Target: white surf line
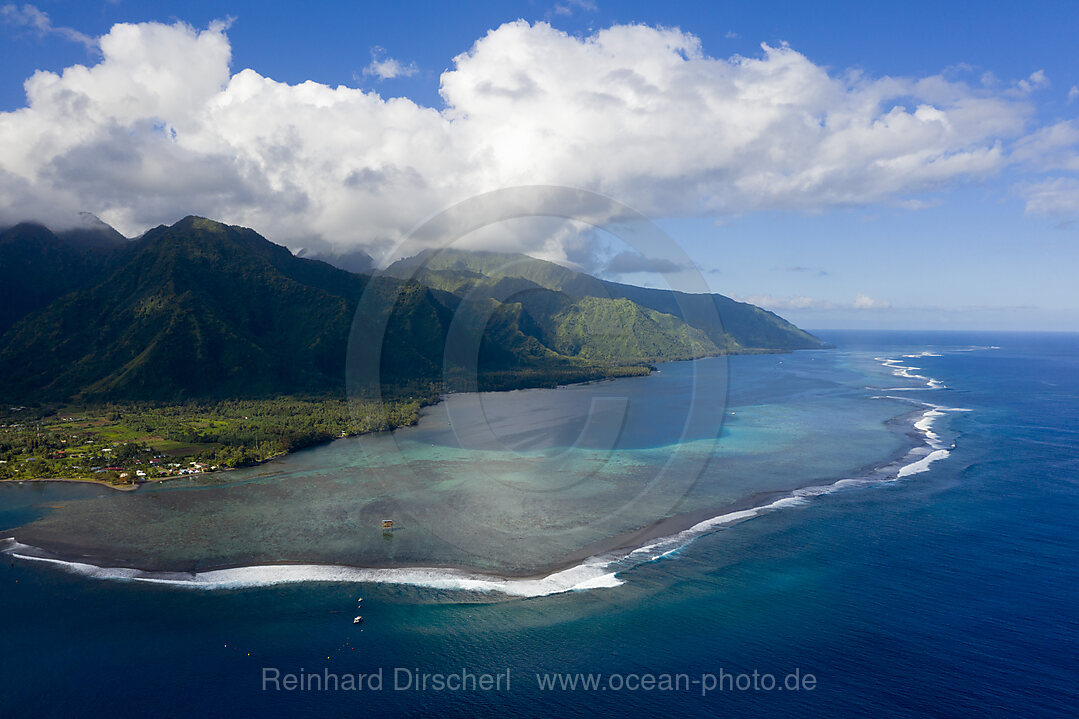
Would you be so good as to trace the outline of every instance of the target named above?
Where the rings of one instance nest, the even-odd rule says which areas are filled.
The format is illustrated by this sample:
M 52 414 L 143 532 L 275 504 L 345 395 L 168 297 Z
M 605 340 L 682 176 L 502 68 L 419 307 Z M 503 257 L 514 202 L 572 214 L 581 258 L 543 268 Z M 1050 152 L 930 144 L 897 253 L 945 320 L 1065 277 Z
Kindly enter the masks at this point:
M 939 436 L 931 429 L 935 421 L 950 412 L 967 412 L 972 410 L 916 401 L 905 397 L 884 396 L 883 398 L 912 402 L 927 408 L 913 425 L 924 437 L 925 445 L 913 448 L 900 460 L 873 470 L 863 477 L 841 479 L 831 484 L 804 487 L 762 506 L 732 512 L 707 519 L 680 533 L 656 540 L 631 552 L 629 556 L 644 555 L 647 561 L 653 561 L 667 557 L 690 545 L 694 540 L 720 529 L 776 510 L 807 505 L 814 498 L 857 487 L 875 486 L 900 480 L 929 470 L 931 464 L 947 458 L 953 445 L 946 447 Z
M 923 457 L 900 468 L 895 478 L 899 479 L 927 471 L 932 463 L 947 458 L 952 447 L 944 447 L 939 436 L 931 429 L 935 420 L 949 412 L 964 412 L 969 410 L 962 408 L 953 408 L 926 402 L 916 402 L 927 408 L 920 419 L 914 423 L 914 428 L 923 434 L 930 451 Z M 883 391 L 904 391 L 947 388 L 944 383 L 934 378 L 913 373 L 923 368 L 904 365 L 901 359 L 877 357 L 874 359 L 891 370 L 893 375 L 908 379 L 925 381 L 926 386 L 914 388 L 889 388 Z M 942 354 L 930 351 L 902 355 L 902 359 L 914 359 L 924 357 L 942 357 Z M 970 347 L 955 351 L 972 351 L 994 349 L 999 347 Z M 902 397 L 893 398 L 914 401 Z
M 903 387 L 887 388 L 886 391 L 912 391 L 930 389 L 946 389 L 944 383 L 934 378 L 915 373 L 923 368 L 904 365 L 902 359 L 875 357 L 874 359 L 891 370 L 893 375 L 902 378 L 912 380 L 919 380 L 925 382 L 925 387 Z M 918 354 L 911 354 L 903 355 L 903 358 L 936 357 L 944 356 L 939 354 L 930 352 L 925 352 Z
M 0 552 L 25 561 L 44 563 L 72 573 L 96 579 L 138 582 L 204 590 L 235 589 L 272 586 L 280 584 L 314 582 L 351 583 L 382 583 L 417 586 L 441 590 L 504 594 L 515 597 L 536 597 L 572 591 L 616 587 L 623 584 L 608 567 L 614 558 L 593 558 L 572 567 L 538 578 L 516 579 L 460 570 L 426 567 L 371 569 L 337 565 L 299 564 L 277 565 L 259 565 L 199 572 L 158 572 L 116 567 L 102 567 L 91 564 L 35 555 L 35 548 L 7 539 Z
M 900 460 L 876 469 L 863 477 L 841 479 L 831 484 L 805 487 L 763 506 L 732 512 L 705 520 L 678 534 L 656 540 L 631 552 L 630 556 L 649 555 L 649 561 L 655 561 L 677 552 L 699 537 L 721 528 L 779 509 L 805 505 L 813 498 L 849 488 L 867 486 L 897 481 L 930 470 L 930 464 L 948 458 L 954 445 L 946 447 L 938 434 L 931 429 L 936 420 L 951 412 L 968 412 L 970 409 L 951 407 L 899 397 L 885 396 L 885 398 L 915 403 L 926 408 L 919 419 L 912 425 L 924 438 L 925 446 L 913 448 Z M 927 389 L 944 388 L 944 384 L 936 379 L 911 373 L 921 368 L 904 366 L 900 360 L 880 357 L 875 359 L 893 370 L 893 374 L 906 378 L 926 380 Z M 918 354 L 903 355 L 907 358 L 935 356 L 943 355 L 926 351 Z
M 924 457 L 901 468 L 897 475 L 897 479 L 927 471 L 932 463 L 947 458 L 954 447 L 954 443 L 946 447 L 938 434 L 931 429 L 936 420 L 951 412 L 968 412 L 972 410 L 964 408 L 949 407 L 923 402 L 917 404 L 920 404 L 927 407 L 920 420 L 914 423 L 914 427 L 922 433 L 931 451 Z M 895 399 L 904 399 L 897 396 Z

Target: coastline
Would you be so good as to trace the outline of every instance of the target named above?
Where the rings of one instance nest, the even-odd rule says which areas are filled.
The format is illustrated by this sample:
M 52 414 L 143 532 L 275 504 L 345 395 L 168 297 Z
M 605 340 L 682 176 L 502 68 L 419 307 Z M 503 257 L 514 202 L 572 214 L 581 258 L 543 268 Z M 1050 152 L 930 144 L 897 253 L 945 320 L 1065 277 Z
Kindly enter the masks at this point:
M 96 485 L 123 492 L 134 492 L 144 485 L 168 481 L 221 473 L 238 469 L 230 467 L 218 470 L 154 478 L 147 481 L 126 485 L 116 485 L 103 480 L 88 478 L 17 478 L 0 480 L 0 484 L 5 483 L 52 483 L 56 482 L 90 484 Z M 280 459 L 282 455 L 275 456 L 245 466 L 257 466 L 275 459 Z
M 84 548 L 50 539 L 47 549 L 35 549 L 33 532 L 15 532 L 10 544 L 18 547 L 1 551 L 26 560 L 50 563 L 92 577 L 163 583 L 201 589 L 234 588 L 309 581 L 380 582 L 417 585 L 436 589 L 493 592 L 514 596 L 534 596 L 572 590 L 619 586 L 622 582 L 616 575 L 644 562 L 661 558 L 716 530 L 782 508 L 805 505 L 815 497 L 856 486 L 866 486 L 895 481 L 926 470 L 929 464 L 949 455 L 932 428 L 933 421 L 951 411 L 966 411 L 902 396 L 883 394 L 874 397 L 917 405 L 885 421 L 885 425 L 911 440 L 890 455 L 844 476 L 790 490 L 759 491 L 726 505 L 665 517 L 643 527 L 597 541 L 554 560 L 519 572 L 480 570 L 468 566 L 448 565 L 419 566 L 403 564 L 348 565 L 302 559 L 250 564 L 239 563 L 186 568 L 143 568 L 110 557 L 86 555 Z M 894 361 L 885 368 L 897 370 Z
M 123 492 L 131 492 L 135 491 L 139 488 L 140 484 L 122 485 L 116 485 L 103 480 L 87 478 L 14 478 L 10 479 L 0 480 L 0 483 L 20 484 L 25 482 L 40 483 L 58 482 L 67 483 L 75 483 L 96 485 Z
M 887 423 L 913 440 L 910 446 L 897 451 L 884 460 L 824 484 L 810 484 L 796 489 L 758 492 L 727 505 L 662 518 L 642 528 L 600 540 L 550 562 L 521 572 L 480 570 L 470 566 L 437 564 L 421 566 L 396 564 L 349 565 L 317 561 L 294 560 L 250 564 L 238 563 L 215 565 L 193 569 L 140 567 L 105 557 L 87 556 L 81 547 L 51 541 L 48 549 L 22 543 L 16 531 L 8 539 L 0 538 L 0 551 L 22 560 L 40 562 L 94 578 L 155 583 L 195 589 L 230 589 L 310 581 L 395 583 L 440 590 L 491 593 L 515 597 L 537 596 L 576 590 L 616 587 L 624 583 L 615 575 L 642 563 L 657 559 L 690 545 L 696 538 L 771 511 L 805 504 L 813 498 L 843 489 L 895 481 L 906 476 L 902 470 L 922 463 L 929 454 L 927 415 L 938 411 L 936 405 L 898 415 Z M 33 536 L 22 536 L 32 543 Z
M 40 483 L 63 482 L 93 484 L 124 492 L 134 492 L 146 485 L 166 482 L 174 480 L 213 475 L 259 466 L 274 461 L 303 450 L 331 443 L 337 440 L 371 433 L 361 432 L 335 438 L 323 443 L 316 444 L 289 452 L 284 452 L 237 467 L 225 467 L 220 469 L 158 477 L 128 485 L 116 485 L 103 480 L 99 480 L 91 478 L 16 478 L 0 480 L 0 485 L 7 483 L 21 483 L 25 482 Z

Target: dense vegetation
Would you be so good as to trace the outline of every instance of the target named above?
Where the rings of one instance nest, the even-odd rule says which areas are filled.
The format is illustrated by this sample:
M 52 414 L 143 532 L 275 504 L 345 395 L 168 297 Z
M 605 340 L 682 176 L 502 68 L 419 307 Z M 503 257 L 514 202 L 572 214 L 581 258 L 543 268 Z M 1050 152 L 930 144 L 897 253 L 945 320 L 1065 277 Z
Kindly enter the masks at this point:
M 250 465 L 323 442 L 342 437 L 415 424 L 422 407 L 438 399 L 433 393 L 382 402 L 349 401 L 326 398 L 277 398 L 270 400 L 234 400 L 218 402 L 194 402 L 177 405 L 145 403 L 111 404 L 88 407 L 10 407 L 0 413 L 0 480 L 47 478 L 91 479 L 118 485 Z

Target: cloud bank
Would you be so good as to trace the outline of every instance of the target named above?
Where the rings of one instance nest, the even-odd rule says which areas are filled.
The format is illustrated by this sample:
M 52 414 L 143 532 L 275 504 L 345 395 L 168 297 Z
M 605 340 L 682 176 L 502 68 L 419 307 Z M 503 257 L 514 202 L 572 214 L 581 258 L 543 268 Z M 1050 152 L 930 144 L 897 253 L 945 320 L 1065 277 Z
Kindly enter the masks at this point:
M 345 86 L 280 83 L 249 68 L 233 72 L 225 22 L 200 30 L 181 23 L 118 24 L 99 40 L 100 62 L 55 73 L 39 71 L 25 82 L 27 105 L 0 118 L 0 221 L 55 218 L 82 210 L 92 211 L 128 235 L 193 212 L 247 226 L 291 247 L 321 242 L 384 253 L 414 225 L 448 205 L 478 193 L 520 184 L 563 184 L 604 193 L 653 217 L 724 216 L 763 210 L 808 210 L 903 201 L 958 181 L 986 178 L 1017 160 L 1013 149 L 1027 137 L 1034 108 L 1028 95 L 1049 82 L 1037 73 L 1024 81 L 1023 92 L 996 91 L 939 75 L 919 78 L 869 77 L 857 72 L 832 73 L 790 47 L 762 45 L 756 57 L 711 58 L 695 36 L 675 29 L 620 24 L 580 38 L 543 24 L 517 21 L 487 32 L 441 76 L 441 108 Z M 1068 200 L 1047 195 L 1076 191 L 1067 183 L 1032 191 L 1036 207 L 1064 207 Z M 370 72 L 388 78 L 392 67 Z

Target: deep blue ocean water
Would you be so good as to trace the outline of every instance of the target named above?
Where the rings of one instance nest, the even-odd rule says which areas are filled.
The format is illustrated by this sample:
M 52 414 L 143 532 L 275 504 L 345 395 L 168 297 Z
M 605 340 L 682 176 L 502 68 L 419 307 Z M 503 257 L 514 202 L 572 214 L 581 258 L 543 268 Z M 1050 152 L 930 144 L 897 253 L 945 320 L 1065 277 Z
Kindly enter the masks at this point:
M 697 716 L 1032 717 L 1076 716 L 1079 708 L 1079 335 L 821 332 L 854 362 L 926 352 L 940 355 L 907 360 L 948 389 L 909 393 L 911 398 L 969 410 L 947 414 L 933 427 L 956 444 L 948 458 L 899 481 L 835 492 L 707 534 L 669 556 L 634 567 L 620 576 L 622 586 L 522 599 L 465 602 L 413 586 L 307 583 L 235 590 L 203 591 L 148 584 L 95 580 L 1 555 L 0 578 L 0 717 L 285 716 L 641 716 L 662 713 Z M 263 691 L 260 685 L 265 667 L 345 674 L 384 671 L 381 692 Z M 509 691 L 395 691 L 394 672 L 400 668 L 429 673 L 511 673 Z M 714 689 L 702 697 L 701 678 L 754 673 L 778 677 L 813 675 L 813 690 Z M 608 689 L 540 691 L 536 673 L 596 673 Z M 698 680 L 683 690 L 615 688 L 647 674 Z M 0 506 L 3 526 L 23 524 L 44 511 L 33 502 Z M 356 596 L 363 595 L 364 625 L 350 623 Z M 731 387 L 738 386 L 738 361 L 731 363 Z

